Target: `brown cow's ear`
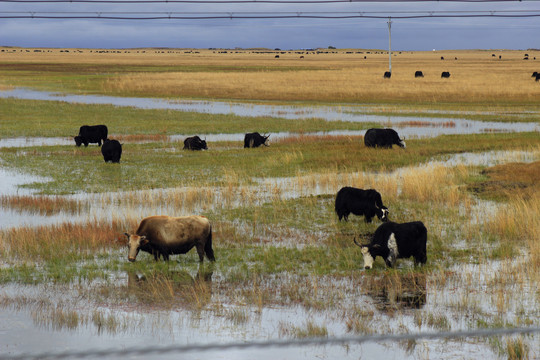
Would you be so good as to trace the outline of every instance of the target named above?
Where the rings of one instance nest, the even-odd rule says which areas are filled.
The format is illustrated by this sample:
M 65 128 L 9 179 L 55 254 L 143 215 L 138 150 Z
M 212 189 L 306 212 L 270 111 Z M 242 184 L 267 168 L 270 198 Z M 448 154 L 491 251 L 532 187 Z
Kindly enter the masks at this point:
M 150 241 L 145 237 L 147 236 L 141 236 L 140 239 L 140 244 L 143 245 L 147 244 Z

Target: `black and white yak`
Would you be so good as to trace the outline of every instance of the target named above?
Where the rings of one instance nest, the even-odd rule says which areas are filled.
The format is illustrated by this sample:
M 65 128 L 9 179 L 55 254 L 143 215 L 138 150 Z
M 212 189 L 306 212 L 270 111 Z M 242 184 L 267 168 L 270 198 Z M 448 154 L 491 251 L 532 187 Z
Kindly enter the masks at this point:
M 388 222 L 383 224 L 378 227 L 373 235 L 370 243 L 365 245 L 360 245 L 354 238 L 354 243 L 361 247 L 365 269 L 371 269 L 377 256 L 382 257 L 388 267 L 393 267 L 397 259 L 413 257 L 415 265 L 427 263 L 427 230 L 423 223 L 419 221 L 398 224 L 394 222 Z

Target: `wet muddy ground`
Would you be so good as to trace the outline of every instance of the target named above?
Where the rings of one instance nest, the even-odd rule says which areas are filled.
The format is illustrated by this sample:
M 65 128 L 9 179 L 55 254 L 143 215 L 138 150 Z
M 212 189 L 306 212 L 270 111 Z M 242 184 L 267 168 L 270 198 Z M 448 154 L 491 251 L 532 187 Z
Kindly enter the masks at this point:
M 539 312 L 538 293 L 532 277 L 525 275 L 515 282 L 498 285 L 498 279 L 514 272 L 521 272 L 528 258 L 525 254 L 512 261 L 485 260 L 453 265 L 427 273 L 409 272 L 413 261 L 406 260 L 399 263 L 399 271 L 368 276 L 362 269 L 348 276 L 303 276 L 281 273 L 264 277 L 253 276 L 233 282 L 230 275 L 237 270 L 206 263 L 200 267 L 194 256 L 177 257 L 167 266 L 173 280 L 143 275 L 140 271 L 107 270 L 107 276 L 90 281 L 83 278 L 71 283 L 8 283 L 0 285 L 0 354 L 14 355 L 26 352 L 75 351 L 111 348 L 129 348 L 151 345 L 196 344 L 294 338 L 306 336 L 345 336 L 370 333 L 406 333 L 455 330 L 489 326 L 500 321 L 518 325 L 525 318 L 537 325 Z M 326 184 L 308 176 L 304 178 L 257 178 L 257 184 L 231 195 L 228 188 L 184 188 L 148 190 L 128 193 L 131 200 L 125 201 L 127 193 L 80 194 L 65 196 L 85 204 L 81 211 L 75 214 L 61 212 L 48 216 L 0 207 L 0 228 L 85 221 L 122 216 L 140 218 L 156 213 L 190 214 L 202 204 L 195 202 L 178 209 L 178 202 L 163 200 L 197 192 L 207 195 L 206 209 L 232 208 L 242 206 L 244 192 L 259 194 L 254 206 L 274 201 L 335 194 L 335 183 Z M 425 340 L 403 343 L 386 342 L 355 345 L 319 346 L 182 353 L 185 359 L 314 359 L 349 359 L 368 358 L 405 359 L 504 358 L 495 343 L 507 341 L 469 338 L 457 340 Z M 512 161 L 529 162 L 538 160 L 539 153 L 502 151 L 477 154 L 458 154 L 414 168 L 399 169 L 391 175 L 399 178 L 405 173 L 427 167 L 452 167 L 460 164 L 490 166 Z M 20 188 L 21 184 L 48 180 L 0 169 L 0 195 L 31 195 L 31 190 Z M 73 144 L 69 139 L 3 139 L 0 145 L 6 147 L 45 146 L 53 144 Z M 173 291 L 173 299 L 149 303 L 146 295 L 165 282 Z M 482 215 L 469 217 L 470 224 L 481 223 L 499 204 L 477 200 L 472 209 L 482 209 Z M 534 358 L 540 355 L 538 334 L 527 340 L 529 354 Z M 208 135 L 208 140 L 236 140 L 240 134 Z M 111 250 L 110 257 L 119 263 L 127 262 L 123 250 Z M 179 358 L 176 352 L 151 357 L 166 359 Z M 267 238 L 283 230 L 267 227 Z M 283 241 L 283 246 L 294 248 L 303 244 Z M 452 245 L 458 250 L 465 239 L 456 239 Z M 475 126 L 464 125 L 463 129 L 482 129 L 486 124 Z M 237 223 L 240 232 L 254 231 Z M 147 355 L 131 355 L 133 359 L 149 358 Z M 499 131 L 521 131 L 513 126 Z M 9 267 L 8 262 L 0 260 L 0 268 Z M 378 178 L 389 174 L 362 174 Z M 194 105 L 199 112 L 206 102 Z M 318 241 L 308 238 L 305 245 Z M 231 105 L 225 104 L 225 111 L 231 111 Z M 256 105 L 247 105 L 253 112 Z M 49 94 L 55 101 L 59 97 Z M 139 261 L 149 261 L 149 256 Z

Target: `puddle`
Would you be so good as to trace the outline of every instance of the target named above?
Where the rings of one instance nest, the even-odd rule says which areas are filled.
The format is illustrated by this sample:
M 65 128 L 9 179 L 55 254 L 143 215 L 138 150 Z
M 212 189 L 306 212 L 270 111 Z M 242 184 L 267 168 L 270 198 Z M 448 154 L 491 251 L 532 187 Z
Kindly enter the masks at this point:
M 0 195 L 30 195 L 34 192 L 32 190 L 21 187 L 21 185 L 33 183 L 38 182 L 45 182 L 49 180 L 46 178 L 39 177 L 8 170 L 4 168 L 0 167 Z
M 68 329 L 51 329 L 46 326 L 38 326 L 35 316 L 27 311 L 0 312 L 0 344 L 4 356 L 25 353 L 41 353 L 45 351 L 92 351 L 106 349 L 132 349 L 147 346 L 174 346 L 202 344 L 225 344 L 233 342 L 260 341 L 279 338 L 275 332 L 281 322 L 305 316 L 301 310 L 265 309 L 256 316 L 255 324 L 248 329 L 231 324 L 222 318 L 203 315 L 199 320 L 192 319 L 183 312 L 175 311 L 160 314 L 156 313 L 145 314 L 139 317 L 132 314 L 118 312 L 113 315 L 119 318 L 126 316 L 142 327 L 127 334 L 114 334 L 106 333 L 100 334 L 95 326 L 79 328 L 75 331 Z M 395 344 L 385 344 L 368 343 L 363 345 L 337 346 L 321 346 L 249 349 L 245 350 L 217 350 L 202 352 L 182 352 L 181 359 L 250 359 L 255 358 L 263 360 L 286 359 L 356 359 L 360 356 L 373 356 L 390 351 L 397 354 L 396 359 L 413 359 Z M 160 353 L 156 352 L 151 355 L 151 359 L 179 359 L 180 353 L 176 352 Z M 135 354 L 128 354 L 129 359 L 149 359 L 149 354 Z M 116 356 L 107 355 L 106 359 L 125 359 L 126 355 Z M 21 339 L 32 339 L 32 341 L 21 341 Z
M 51 138 L 43 137 L 17 137 L 15 138 L 6 138 L 0 139 L 0 148 L 12 148 L 21 147 L 44 146 L 69 145 L 75 145 L 73 138 L 49 137 Z
M 362 113 L 364 107 L 347 105 L 331 106 L 301 105 L 267 105 L 220 101 L 172 100 L 149 98 L 119 97 L 92 95 L 61 94 L 18 88 L 10 90 L 0 91 L 0 98 L 13 98 L 33 100 L 58 101 L 87 104 L 105 104 L 146 109 L 164 109 L 215 114 L 233 114 L 241 116 L 259 117 L 264 116 L 291 119 L 304 119 L 319 118 L 328 121 L 369 122 L 379 123 L 387 127 L 397 127 L 401 136 L 408 138 L 425 137 L 432 137 L 447 134 L 466 134 L 498 132 L 523 132 L 540 131 L 540 125 L 532 123 L 515 122 L 511 123 L 493 122 L 484 122 L 462 119 L 370 115 Z

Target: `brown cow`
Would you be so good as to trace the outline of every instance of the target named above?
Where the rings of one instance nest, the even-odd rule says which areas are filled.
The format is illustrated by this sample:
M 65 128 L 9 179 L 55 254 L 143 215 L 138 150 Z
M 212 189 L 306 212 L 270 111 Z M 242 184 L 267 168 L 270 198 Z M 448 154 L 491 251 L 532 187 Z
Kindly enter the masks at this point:
M 158 261 L 161 254 L 165 261 L 169 261 L 169 255 L 174 254 L 185 254 L 195 246 L 201 263 L 205 254 L 210 261 L 215 261 L 212 245 L 212 233 L 211 226 L 208 219 L 202 216 L 188 216 L 180 217 L 158 216 L 151 216 L 143 219 L 140 224 L 135 234 L 124 233 L 127 237 L 129 250 L 128 257 L 128 261 L 134 262 L 140 250 L 147 252 L 153 255 L 155 260 Z

